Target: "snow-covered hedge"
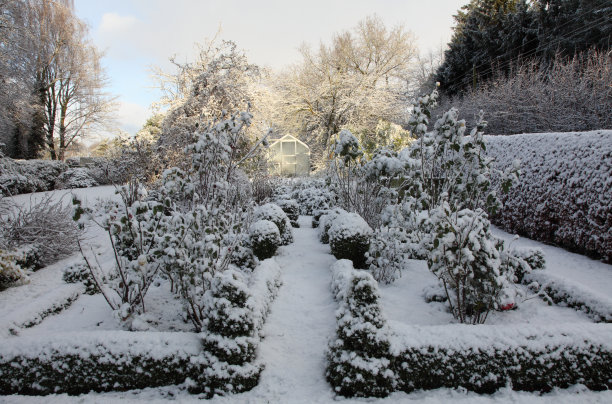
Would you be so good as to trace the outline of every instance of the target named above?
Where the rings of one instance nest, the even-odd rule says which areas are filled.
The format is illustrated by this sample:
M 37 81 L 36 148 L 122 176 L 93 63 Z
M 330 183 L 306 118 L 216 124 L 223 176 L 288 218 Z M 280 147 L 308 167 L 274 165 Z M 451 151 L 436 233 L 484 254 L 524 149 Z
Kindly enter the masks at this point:
M 532 239 L 553 243 L 578 252 L 600 257 L 608 262 L 612 261 L 612 129 L 587 132 L 525 134 L 509 136 L 487 136 L 488 155 L 496 159 L 497 168 L 504 169 L 512 165 L 515 160 L 520 160 L 522 174 L 519 181 L 504 198 L 504 209 L 492 221 L 507 231 L 524 235 Z
M 55 188 L 55 182 L 60 174 L 68 169 L 68 165 L 64 162 L 43 160 L 13 160 L 9 158 L 0 158 L 0 189 L 4 195 L 14 195 L 24 193 L 46 191 L 51 190 Z
M 569 282 L 565 279 L 550 273 L 541 271 L 536 271 L 526 275 L 523 282 L 529 285 L 530 289 L 537 293 L 550 303 L 561 304 L 583 312 L 597 322 L 601 322 L 612 323 L 612 299 L 608 296 L 601 295 L 596 292 Z
M 19 335 L 22 328 L 29 328 L 41 323 L 46 318 L 51 315 L 59 313 L 72 305 L 80 296 L 84 291 L 84 287 L 79 284 L 68 284 L 66 285 L 60 285 L 47 291 L 33 300 L 7 315 L 0 318 L 0 337 L 8 337 L 12 335 Z
M 372 235 L 372 230 L 363 218 L 356 213 L 345 213 L 339 215 L 333 220 L 328 232 L 330 248 L 333 255 L 338 259 L 350 259 L 356 268 L 365 268 L 366 264 L 366 258 L 365 254 L 369 251 L 370 239 Z
M 281 245 L 287 245 L 293 242 L 293 234 L 290 220 L 282 209 L 277 205 L 273 203 L 267 203 L 267 204 L 259 206 L 255 209 L 254 214 L 256 220 L 267 220 L 273 222 L 277 227 L 279 231 L 281 240 Z
M 327 358 L 328 362 L 326 374 L 327 379 L 338 394 L 349 397 L 385 397 L 392 391 L 395 383 L 395 374 L 392 368 L 392 358 L 390 353 L 389 330 L 382 315 L 379 300 L 378 284 L 369 273 L 354 270 L 350 260 L 341 260 L 332 265 L 332 292 L 341 305 L 336 313 L 337 321 L 336 337 L 330 343 Z
M 337 313 L 338 327 L 336 339 L 331 342 L 328 357 L 327 379 L 335 390 L 344 396 L 382 396 L 397 390 L 409 392 L 415 390 L 460 387 L 482 393 L 491 393 L 502 387 L 511 386 L 514 390 L 543 391 L 580 384 L 596 390 L 612 389 L 612 381 L 609 364 L 612 359 L 612 325 L 606 324 L 539 326 L 472 325 L 414 326 L 394 322 L 390 332 L 380 311 L 377 284 L 366 271 L 354 270 L 350 261 L 340 260 L 332 266 L 332 293 L 341 303 Z
M 50 337 L 24 337 L 5 340 L 0 348 L 0 390 L 5 394 L 17 393 L 38 395 L 56 393 L 82 394 L 91 391 L 117 391 L 184 383 L 187 378 L 198 380 L 210 364 L 206 359 L 200 339 L 197 334 L 187 333 L 141 333 L 117 331 L 93 332 L 63 334 Z
M 255 362 L 259 339 L 256 335 L 255 322 L 255 305 L 243 276 L 240 272 L 229 269 L 214 276 L 210 290 L 206 292 L 207 296 L 205 307 L 206 313 L 206 328 L 207 332 L 202 334 L 203 345 L 207 353 L 207 357 L 211 364 L 211 368 L 205 370 L 203 383 L 199 378 L 191 386 L 192 391 L 205 392 L 211 395 L 227 392 L 233 393 L 247 391 L 257 385 L 263 365 Z
M 395 357 L 395 367 L 398 377 L 398 388 L 407 392 L 420 389 L 453 388 L 461 387 L 481 393 L 491 393 L 502 387 L 510 385 L 514 390 L 539 391 L 549 391 L 554 388 L 563 388 L 580 383 L 591 389 L 603 390 L 612 388 L 612 381 L 609 364 L 612 360 L 612 326 L 606 324 L 543 326 L 526 325 L 522 327 L 511 326 L 457 325 L 447 326 L 406 326 L 400 329 L 400 336 L 393 339 L 391 349 Z
M 280 199 L 275 202 L 285 212 L 291 223 L 292 227 L 299 227 L 298 219 L 300 212 L 300 208 L 296 200 L 292 199 Z
M 306 215 L 313 215 L 318 210 L 329 209 L 332 205 L 335 197 L 332 191 L 328 189 L 324 182 L 320 181 L 321 182 L 314 182 L 315 186 L 302 189 L 297 192 L 297 200 L 299 204 L 301 214 Z
M 0 160 L 0 193 L 7 195 L 15 195 L 25 193 L 48 191 L 56 189 L 79 188 L 123 182 L 123 175 L 117 167 L 116 163 L 102 158 L 90 158 L 86 167 L 71 167 L 69 162 L 46 160 L 14 160 L 3 156 Z
M 88 169 L 81 167 L 77 167 L 75 168 L 69 168 L 65 171 L 61 173 L 58 177 L 56 181 L 55 187 L 63 189 L 70 188 L 70 189 L 77 188 L 86 188 L 100 185 L 90 176 Z
M 39 395 L 57 393 L 81 394 L 91 391 L 117 391 L 186 383 L 191 392 L 210 395 L 249 390 L 256 384 L 262 368 L 255 358 L 256 348 L 269 307 L 280 287 L 281 270 L 275 260 L 264 261 L 254 269 L 247 289 L 238 272 L 229 271 L 216 277 L 214 290 L 211 294 L 211 314 L 207 333 L 96 331 L 37 337 L 8 338 L 0 346 L 0 392 L 7 394 L 19 393 Z
M 251 225 L 249 232 L 250 245 L 254 254 L 261 260 L 271 258 L 276 252 L 281 243 L 280 234 L 277 226 L 272 222 L 268 220 L 259 220 Z
M 279 289 L 282 284 L 281 275 L 281 269 L 277 262 L 273 259 L 268 259 L 261 262 L 254 270 L 249 281 L 249 288 L 253 296 L 254 302 L 255 329 L 259 331 L 262 329 L 271 304 L 276 297 Z
M 329 243 L 329 236 L 328 232 L 332 225 L 335 220 L 335 218 L 341 214 L 347 213 L 346 211 L 340 208 L 333 208 L 324 212 L 319 218 L 318 229 L 318 235 L 321 242 L 325 244 Z

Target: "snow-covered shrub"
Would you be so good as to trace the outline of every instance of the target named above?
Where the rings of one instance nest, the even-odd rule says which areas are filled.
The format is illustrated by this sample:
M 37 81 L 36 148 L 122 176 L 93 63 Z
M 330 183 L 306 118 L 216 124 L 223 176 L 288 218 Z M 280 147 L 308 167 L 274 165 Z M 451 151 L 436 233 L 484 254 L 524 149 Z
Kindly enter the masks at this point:
M 398 193 L 396 189 L 403 173 L 404 162 L 399 159 L 397 152 L 384 149 L 377 149 L 370 160 L 366 160 L 363 155 L 363 151 L 356 137 L 347 130 L 342 130 L 333 146 L 333 158 L 329 162 L 327 172 L 327 178 L 330 187 L 337 196 L 339 206 L 346 210 L 358 213 L 371 227 L 376 228 L 380 222 L 380 214 L 386 206 L 392 203 L 397 203 Z
M 253 270 L 256 265 L 255 255 L 252 248 L 250 246 L 250 240 L 245 236 L 241 242 L 235 246 L 233 250 L 230 253 L 230 262 L 237 267 L 244 270 Z
M 395 228 L 381 227 L 375 230 L 370 240 L 369 250 L 366 254 L 366 266 L 377 281 L 386 284 L 390 284 L 400 277 L 402 271 L 407 265 L 405 250 L 405 244 L 400 236 L 404 235 Z
M 93 280 L 100 289 L 111 309 L 115 310 L 120 319 L 127 320 L 135 313 L 142 313 L 146 310 L 144 298 L 149 288 L 155 279 L 160 269 L 161 263 L 158 258 L 161 254 L 159 242 L 166 230 L 166 217 L 164 213 L 164 206 L 154 201 L 144 201 L 145 190 L 139 187 L 135 190 L 130 190 L 128 186 L 120 187 L 121 202 L 112 202 L 101 224 L 108 234 L 114 251 L 115 264 L 105 282 L 116 294 L 118 299 L 113 296 L 103 287 L 104 281 L 99 274 L 106 272 L 99 267 L 95 258 L 88 257 L 79 240 L 79 248 Z M 91 211 L 82 207 L 81 201 L 73 197 L 73 219 L 82 226 L 85 219 L 91 215 Z M 139 195 L 139 200 L 133 201 L 134 194 Z
M 28 281 L 28 277 L 19 264 L 17 264 L 17 257 L 13 254 L 0 248 L 0 291 L 5 289 L 11 286 L 24 283 Z
M 263 366 L 251 363 L 255 360 L 259 340 L 255 335 L 255 303 L 241 273 L 231 270 L 216 274 L 212 281 L 211 288 L 207 291 L 206 302 L 206 328 L 207 332 L 202 335 L 204 348 L 213 357 L 209 360 L 214 366 L 205 372 L 207 388 L 211 394 L 247 391 L 257 385 Z
M 83 263 L 75 263 L 68 266 L 63 270 L 62 279 L 67 283 L 81 283 L 85 286 L 87 294 L 92 295 L 100 292 L 100 290 L 88 267 Z
M 427 261 L 429 268 L 444 285 L 451 311 L 458 322 L 477 324 L 485 321 L 490 310 L 498 308 L 498 298 L 503 290 L 511 281 L 513 274 L 507 266 L 503 267 L 496 241 L 490 233 L 489 224 L 485 214 L 480 210 L 473 211 L 466 209 L 453 213 L 445 201 L 441 207 L 433 211 L 431 220 L 434 226 L 433 247 Z
M 268 220 L 258 220 L 250 227 L 250 244 L 254 254 L 256 255 L 258 259 L 263 260 L 272 257 L 276 252 L 281 243 L 278 227 L 272 222 Z
M 55 187 L 56 189 L 75 188 L 86 188 L 100 185 L 90 176 L 88 169 L 81 167 L 75 168 L 69 168 L 65 171 L 60 174 L 56 180 Z
M 292 199 L 281 199 L 274 201 L 285 213 L 289 219 L 291 223 L 292 227 L 299 227 L 298 220 L 300 212 L 300 208 L 296 200 Z
M 543 242 L 556 244 L 571 250 L 601 258 L 605 261 L 612 262 L 612 175 L 610 160 L 612 153 L 612 130 L 602 130 L 589 132 L 523 134 L 510 136 L 486 136 L 488 144 L 487 155 L 496 160 L 495 165 L 501 169 L 511 167 L 515 160 L 521 160 L 521 181 L 510 189 L 504 200 L 504 209 L 492 218 L 493 223 L 512 233 L 516 233 Z
M 188 379 L 197 379 L 211 366 L 202 349 L 201 341 L 195 333 L 140 333 L 121 331 L 96 331 L 39 337 L 22 337 L 4 341 L 0 349 L 0 391 L 4 394 L 15 394 L 40 395 L 64 393 L 73 394 L 83 394 L 93 391 L 121 391 L 181 384 Z
M 319 227 L 321 215 L 322 216 L 328 211 L 326 210 L 315 210 L 313 213 L 311 224 L 311 226 L 313 229 Z
M 489 310 L 495 308 L 503 291 L 508 290 L 513 277 L 506 264 L 502 267 L 498 241 L 490 234 L 487 213 L 495 213 L 501 206 L 497 188 L 491 184 L 492 172 L 498 175 L 500 188 L 505 191 L 517 177 L 519 167 L 515 164 L 502 173 L 492 167 L 492 160 L 485 155 L 486 147 L 482 131 L 486 125 L 481 115 L 472 131 L 466 136 L 465 120 L 459 120 L 456 109 L 449 110 L 435 123 L 433 131 L 427 132 L 432 107 L 437 103 L 437 91 L 433 90 L 430 96 L 421 97 L 414 106 L 410 119 L 413 134 L 418 139 L 397 155 L 397 159 L 404 162 L 402 171 L 398 163 L 388 165 L 401 171 L 402 203 L 386 210 L 384 222 L 400 240 L 404 244 L 400 252 L 405 258 L 410 254 L 415 258 L 427 258 L 430 269 L 444 285 L 453 315 L 461 322 L 479 323 L 484 321 Z
M 502 266 L 506 266 L 508 271 L 513 272 L 515 283 L 523 283 L 525 276 L 535 270 L 542 270 L 545 266 L 545 261 L 543 253 L 540 249 L 534 249 L 522 248 L 511 246 L 507 247 L 502 240 L 497 240 L 497 248 L 500 252 L 500 256 L 502 261 Z
M 182 299 L 185 312 L 197 331 L 202 330 L 205 324 L 206 293 L 210 288 L 214 275 L 228 269 L 232 263 L 243 259 L 235 255 L 239 250 L 248 263 L 248 251 L 240 250 L 248 236 L 248 229 L 252 220 L 251 192 L 248 178 L 237 166 L 255 152 L 255 147 L 244 156 L 237 153 L 248 142 L 245 133 L 252 116 L 247 112 L 240 112 L 209 123 L 193 136 L 194 142 L 185 147 L 184 152 L 188 160 L 182 168 L 174 167 L 166 170 L 162 175 L 162 185 L 159 190 L 159 196 L 166 215 L 167 229 L 160 241 L 160 261 L 164 272 L 171 281 L 171 289 Z
M 327 360 L 326 378 L 338 394 L 348 397 L 384 397 L 394 390 L 395 376 L 393 371 L 390 350 L 389 331 L 380 307 L 378 285 L 371 275 L 362 271 L 353 270 L 350 261 L 340 260 L 332 268 L 334 279 L 333 293 L 341 299 L 337 317 L 337 326 L 335 339 L 330 342 Z
M 77 248 L 77 242 L 80 232 L 71 219 L 71 207 L 60 200 L 56 202 L 51 194 L 41 196 L 37 199 L 31 199 L 29 204 L 21 206 L 6 198 L 1 201 L 0 212 L 0 246 L 9 249 L 22 252 L 22 263 L 29 268 L 36 269 L 50 264 L 73 253 Z
M 334 208 L 324 212 L 320 217 L 318 228 L 318 233 L 320 241 L 325 244 L 329 243 L 329 230 L 334 222 L 337 216 L 341 214 L 348 213 L 344 210 L 340 208 Z
M 111 158 L 97 157 L 89 157 L 84 167 L 87 171 L 87 173 L 94 181 L 100 185 L 122 184 L 122 183 L 126 182 L 126 174 L 121 172 L 121 162 Z
M 281 240 L 281 245 L 287 245 L 293 242 L 293 234 L 290 220 L 282 209 L 277 205 L 273 203 L 268 203 L 255 208 L 254 215 L 256 220 L 267 220 L 273 222 L 277 227 L 279 231 Z
M 356 268 L 365 268 L 366 260 L 365 254 L 367 253 L 370 245 L 370 238 L 372 235 L 372 230 L 362 217 L 355 213 L 344 213 L 335 218 L 328 232 L 330 248 L 333 255 L 338 259 L 350 259 Z
M 515 390 L 547 392 L 555 388 L 564 388 L 579 383 L 595 390 L 608 390 L 611 386 L 609 364 L 612 359 L 612 346 L 609 336 L 612 329 L 609 324 L 582 324 L 578 327 L 572 324 L 555 326 L 503 326 L 471 327 L 463 325 L 418 327 L 407 325 L 393 342 L 393 350 L 398 353 L 395 360 L 399 389 L 407 392 L 443 388 L 462 388 L 481 393 L 492 393 L 509 385 Z
M 327 186 L 323 180 L 319 180 L 317 181 L 312 181 L 312 186 L 302 189 L 297 192 L 297 200 L 300 207 L 300 213 L 303 215 L 314 215 L 318 211 L 330 209 L 334 202 L 335 198 L 334 194 Z
M 24 269 L 35 271 L 43 267 L 42 259 L 43 259 L 41 248 L 37 245 L 33 244 L 27 244 L 19 247 L 15 252 L 17 263 Z

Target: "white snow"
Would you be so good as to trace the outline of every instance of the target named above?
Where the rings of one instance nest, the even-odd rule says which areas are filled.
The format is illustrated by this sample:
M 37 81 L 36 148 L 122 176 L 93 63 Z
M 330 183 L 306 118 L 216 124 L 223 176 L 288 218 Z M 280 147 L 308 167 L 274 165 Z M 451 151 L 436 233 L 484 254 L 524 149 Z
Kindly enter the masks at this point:
M 595 294 L 612 298 L 612 265 L 601 262 L 582 255 L 569 252 L 561 248 L 549 245 L 522 237 L 513 242 L 516 247 L 537 248 L 543 252 L 546 263 L 546 268 L 542 273 L 558 279 L 561 278 L 575 284 L 580 285 L 583 289 L 587 289 Z M 494 226 L 491 226 L 491 233 L 497 237 L 509 242 L 513 239 L 514 235 L 506 232 Z
M 527 402 L 556 404 L 581 402 L 612 403 L 612 391 L 594 392 L 579 386 L 542 395 L 503 389 L 492 395 L 480 395 L 460 389 L 442 389 L 408 394 L 397 392 L 385 399 L 346 399 L 336 397 L 324 377 L 328 339 L 334 337 L 338 304 L 332 297 L 330 266 L 337 261 L 329 253 L 329 246 L 319 243 L 315 229 L 310 228 L 310 217 L 301 216 L 299 229 L 293 229 L 295 242 L 279 249 L 278 256 L 263 262 L 265 268 L 250 280 L 256 297 L 270 287 L 270 280 L 278 281 L 277 272 L 280 268 L 283 285 L 272 304 L 262 332 L 264 336 L 259 348 L 258 357 L 265 365 L 259 385 L 249 392 L 210 399 L 210 403 L 326 403 L 334 402 L 359 403 L 367 402 L 388 403 L 518 403 Z M 195 334 L 177 333 L 179 339 L 171 338 L 168 333 L 139 333 L 148 343 L 142 346 L 133 345 L 128 333 L 108 331 L 99 334 L 97 330 L 116 330 L 117 325 L 101 296 L 82 295 L 71 307 L 60 314 L 49 317 L 33 328 L 19 330 L 21 337 L 0 334 L 0 341 L 13 347 L 15 353 L 43 335 L 54 334 L 48 344 L 59 342 L 77 348 L 79 341 L 91 341 L 106 335 L 112 336 L 111 345 L 128 345 L 139 352 L 159 349 L 156 344 L 167 341 L 174 347 L 185 344 L 184 350 L 195 349 Z M 411 329 L 413 334 L 427 339 L 427 334 L 420 334 L 415 330 L 452 322 L 452 317 L 441 303 L 426 303 L 423 297 L 426 288 L 437 288 L 437 281 L 428 270 L 424 261 L 410 261 L 401 278 L 393 284 L 380 287 L 382 308 L 392 330 Z M 544 252 L 547 266 L 543 272 L 579 285 L 595 294 L 609 297 L 612 289 L 612 266 L 550 246 L 520 238 L 515 245 L 522 247 L 538 247 Z M 31 284 L 5 290 L 0 295 L 0 327 L 6 327 L 9 319 L 23 319 L 20 309 L 32 312 L 25 303 L 31 303 L 41 308 L 64 294 L 60 290 L 76 286 L 63 284 L 61 273 L 62 267 L 80 258 L 75 255 L 30 275 Z M 492 314 L 486 324 L 508 324 L 496 328 L 502 335 L 504 330 L 519 329 L 522 324 L 539 322 L 543 331 L 553 324 L 564 323 L 560 326 L 552 326 L 550 330 L 584 333 L 598 329 L 587 316 L 572 309 L 547 305 L 537 297 L 523 302 L 516 311 Z M 95 393 L 74 397 L 63 394 L 41 397 L 19 396 L 0 396 L 0 403 L 143 402 L 155 403 L 175 399 L 181 402 L 199 402 L 199 397 L 188 394 L 183 385 L 123 392 Z M 113 186 L 73 190 L 91 205 L 98 196 L 110 197 L 115 194 Z M 152 289 L 150 296 L 162 304 L 169 315 L 178 311 L 169 297 L 160 291 L 168 286 L 162 283 Z M 104 251 L 107 236 L 102 231 L 88 229 L 89 243 Z M 513 236 L 493 228 L 495 236 L 509 239 Z M 22 203 L 29 203 L 29 194 L 13 197 Z M 457 330 L 463 326 L 433 327 Z M 475 328 L 473 334 L 478 334 L 486 325 Z M 471 343 L 466 336 L 461 343 Z M 599 340 L 606 337 L 597 333 Z
M 333 392 L 324 379 L 325 353 L 328 338 L 332 336 L 335 330 L 335 312 L 337 305 L 333 299 L 329 287 L 331 279 L 329 268 L 336 259 L 329 254 L 329 248 L 319 243 L 315 231 L 310 226 L 310 218 L 302 216 L 299 219 L 300 228 L 294 229 L 294 243 L 281 248 L 278 256 L 274 258 L 282 269 L 283 284 L 276 299 L 272 304 L 270 313 L 263 330 L 265 336 L 260 345 L 259 358 L 266 364 L 259 385 L 250 392 L 237 395 L 228 399 L 232 402 L 244 402 L 255 403 L 276 402 L 299 403 L 332 401 Z

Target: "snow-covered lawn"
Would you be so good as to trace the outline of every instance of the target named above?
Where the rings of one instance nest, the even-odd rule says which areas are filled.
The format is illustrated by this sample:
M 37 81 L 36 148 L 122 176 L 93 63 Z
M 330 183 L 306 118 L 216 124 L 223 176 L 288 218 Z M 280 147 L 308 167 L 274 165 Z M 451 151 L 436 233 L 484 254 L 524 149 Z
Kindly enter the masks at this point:
M 330 266 L 337 260 L 330 254 L 329 246 L 319 243 L 316 230 L 310 228 L 311 217 L 300 217 L 300 229 L 293 229 L 295 242 L 281 248 L 274 259 L 281 266 L 283 283 L 263 329 L 264 337 L 259 348 L 258 356 L 265 366 L 258 386 L 249 392 L 211 399 L 210 403 L 323 403 L 334 402 L 429 403 L 458 402 L 463 403 L 532 402 L 541 403 L 612 402 L 612 391 L 594 392 L 578 386 L 541 395 L 503 389 L 492 395 L 480 395 L 460 389 L 444 389 L 407 393 L 394 393 L 386 399 L 345 399 L 336 397 L 325 379 L 326 353 L 328 340 L 334 337 L 336 323 L 335 314 L 339 304 L 332 299 Z M 76 254 L 31 275 L 31 283 L 0 292 L 0 340 L 20 337 L 11 334 L 8 328 L 18 326 L 13 332 L 25 336 L 40 336 L 70 332 L 121 329 L 101 295 L 82 295 L 66 310 L 46 318 L 31 328 L 19 327 L 19 321 L 27 321 L 51 302 L 60 301 L 72 293 L 81 293 L 78 285 L 67 285 L 61 279 L 63 267 L 81 258 Z M 381 286 L 383 311 L 391 327 L 401 329 L 401 325 L 441 325 L 454 322 L 443 303 L 427 303 L 423 296 L 425 289 L 437 286 L 437 282 L 423 261 L 411 261 L 399 280 L 390 285 Z M 548 265 L 545 271 L 592 291 L 595 295 L 609 298 L 612 290 L 612 266 L 529 240 L 519 239 L 517 245 L 542 248 Z M 190 395 L 181 385 L 125 392 L 93 393 L 77 397 L 58 395 L 42 397 L 14 396 L 0 396 L 0 402 L 28 403 L 33 402 L 57 403 L 64 402 L 161 402 L 172 398 L 182 402 L 198 401 L 198 397 Z M 494 312 L 486 324 L 531 324 L 548 325 L 564 323 L 585 324 L 594 322 L 583 313 L 561 306 L 549 306 L 526 289 L 526 296 L 517 309 L 509 312 Z M 157 331 L 190 331 L 190 325 L 182 320 L 177 302 L 168 291 L 168 285 L 162 282 L 154 286 L 147 298 L 150 318 L 162 318 L 159 323 L 150 326 Z M 97 227 L 87 229 L 88 242 L 100 255 L 101 263 L 110 259 L 106 234 Z M 111 186 L 75 191 L 91 206 L 98 197 L 112 197 L 115 191 Z M 30 196 L 19 196 L 14 199 L 20 203 L 29 203 Z M 507 233 L 494 229 L 497 237 L 512 238 Z

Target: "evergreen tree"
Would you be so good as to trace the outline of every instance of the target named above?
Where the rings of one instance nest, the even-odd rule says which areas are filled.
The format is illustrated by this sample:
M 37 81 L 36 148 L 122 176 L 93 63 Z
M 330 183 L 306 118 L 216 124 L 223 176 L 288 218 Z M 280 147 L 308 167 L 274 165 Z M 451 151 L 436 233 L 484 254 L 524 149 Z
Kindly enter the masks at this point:
M 456 23 L 453 36 L 445 53 L 445 59 L 436 74 L 436 80 L 440 82 L 442 92 L 448 95 L 460 94 L 469 88 L 474 88 L 496 75 L 508 73 L 521 62 L 535 60 L 547 67 L 558 54 L 570 57 L 590 49 L 609 50 L 612 33 L 612 4 L 606 0 L 472 0 L 469 4 L 463 7 L 455 17 Z

